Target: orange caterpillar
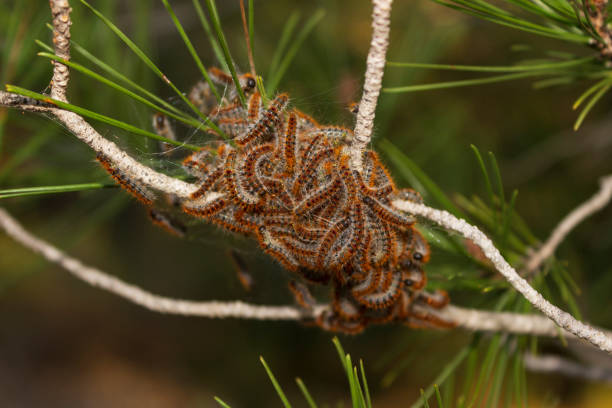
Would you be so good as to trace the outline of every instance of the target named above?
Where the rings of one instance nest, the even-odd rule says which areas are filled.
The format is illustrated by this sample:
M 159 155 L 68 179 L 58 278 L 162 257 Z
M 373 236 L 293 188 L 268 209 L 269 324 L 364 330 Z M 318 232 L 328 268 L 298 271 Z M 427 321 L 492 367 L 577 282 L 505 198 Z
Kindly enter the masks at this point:
M 429 246 L 414 226 L 416 219 L 395 209 L 390 202 L 397 197 L 416 201 L 421 199 L 413 190 L 398 190 L 375 151 L 364 151 L 362 171 L 351 170 L 349 166 L 349 147 L 353 134 L 351 130 L 335 126 L 323 126 L 307 115 L 290 107 L 288 94 L 279 94 L 266 106 L 255 88 L 255 81 L 249 74 L 243 75 L 240 82 L 249 100 L 245 108 L 238 101 L 229 76 L 215 68 L 209 72 L 215 83 L 226 87 L 226 97 L 219 106 L 213 107 L 209 86 L 200 82 L 190 94 L 190 99 L 232 139 L 232 143 L 219 140 L 215 148 L 204 148 L 186 158 L 183 163 L 184 169 L 197 180 L 199 188 L 181 204 L 185 213 L 205 219 L 227 230 L 254 238 L 263 250 L 285 268 L 301 276 L 306 282 L 331 284 L 333 288 L 333 306 L 316 320 L 317 325 L 328 330 L 356 333 L 362 331 L 368 324 L 396 321 L 419 327 L 446 327 L 452 325 L 439 317 L 435 311 L 448 304 L 448 298 L 443 291 L 431 294 L 423 291 L 426 281 L 423 266 L 429 259 Z M 292 283 L 290 287 L 300 305 L 310 307 L 305 286 Z M 147 204 L 140 188 L 111 172 L 117 181 Z M 223 193 L 219 198 L 208 200 L 208 191 Z M 101 161 L 108 171 L 113 167 Z

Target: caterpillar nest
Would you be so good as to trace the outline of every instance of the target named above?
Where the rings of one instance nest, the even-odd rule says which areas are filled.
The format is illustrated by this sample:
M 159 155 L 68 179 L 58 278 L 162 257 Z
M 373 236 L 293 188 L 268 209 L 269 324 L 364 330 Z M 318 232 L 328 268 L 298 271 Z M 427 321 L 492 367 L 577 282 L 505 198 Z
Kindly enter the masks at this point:
M 230 76 L 215 68 L 208 72 L 215 83 L 226 88 L 225 96 L 218 106 L 207 83 L 198 83 L 189 94 L 190 99 L 229 139 L 220 139 L 183 160 L 183 168 L 197 180 L 198 189 L 180 205 L 185 213 L 204 219 L 226 230 L 254 238 L 264 252 L 272 257 L 284 268 L 295 273 L 306 283 L 327 284 L 333 288 L 331 306 L 314 321 L 325 330 L 358 333 L 371 323 L 401 322 L 414 327 L 447 327 L 453 325 L 437 315 L 436 311 L 449 303 L 445 292 L 425 293 L 426 278 L 423 268 L 430 258 L 430 247 L 415 227 L 415 218 L 394 208 L 390 203 L 397 198 L 420 201 L 419 194 L 412 190 L 398 188 L 375 152 L 367 149 L 363 154 L 363 168 L 359 171 L 350 168 L 349 162 L 352 131 L 344 127 L 321 125 L 311 117 L 290 106 L 288 94 L 279 94 L 266 105 L 255 88 L 256 82 L 250 74 L 241 75 L 240 82 L 248 99 L 246 109 L 239 101 Z M 102 164 L 120 184 L 148 206 L 152 202 L 145 188 L 117 174 L 107 159 L 100 157 Z M 314 303 L 305 284 L 291 281 L 290 288 L 300 306 L 310 308 Z M 164 116 L 155 115 L 154 126 L 160 135 L 171 133 Z M 211 200 L 210 192 L 222 193 Z

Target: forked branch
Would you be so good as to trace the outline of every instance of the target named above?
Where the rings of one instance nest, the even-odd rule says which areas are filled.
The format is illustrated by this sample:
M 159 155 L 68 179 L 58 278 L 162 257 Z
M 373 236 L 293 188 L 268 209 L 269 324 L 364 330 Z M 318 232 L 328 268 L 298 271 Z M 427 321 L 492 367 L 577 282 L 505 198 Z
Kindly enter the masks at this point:
M 135 160 L 113 142 L 106 139 L 102 136 L 87 122 L 78 114 L 53 107 L 49 104 L 37 102 L 9 92 L 0 91 L 0 105 L 28 111 L 51 114 L 73 134 L 79 139 L 85 143 L 94 151 L 105 156 L 124 172 L 134 179 L 154 189 L 181 197 L 188 197 L 198 188 L 193 185 L 157 172 Z M 211 194 L 209 198 L 214 199 L 215 195 Z
M 60 266 L 79 279 L 93 286 L 109 292 L 150 310 L 161 313 L 212 318 L 233 318 L 263 320 L 286 320 L 293 321 L 314 318 L 325 310 L 326 306 L 318 306 L 310 311 L 292 306 L 264 306 L 248 304 L 240 301 L 227 302 L 215 301 L 193 301 L 169 298 L 147 292 L 139 287 L 125 282 L 98 269 L 88 266 L 27 231 L 4 209 L 0 207 L 0 229 L 4 230 L 12 239 L 51 262 Z M 481 331 L 502 332 L 550 337 L 557 337 L 562 333 L 552 321 L 544 316 L 509 313 L 500 313 L 461 308 L 451 305 L 436 313 L 446 320 L 455 323 L 458 327 L 471 331 Z M 564 332 L 565 336 L 572 337 L 572 333 Z
M 397 200 L 392 203 L 396 208 L 428 219 L 450 230 L 458 233 L 474 242 L 483 252 L 486 257 L 513 287 L 518 291 L 533 305 L 561 327 L 579 337 L 590 342 L 608 353 L 612 354 L 612 337 L 609 333 L 605 333 L 600 330 L 579 321 L 566 312 L 551 304 L 524 279 L 516 271 L 503 257 L 490 239 L 481 231 L 464 220 L 457 218 L 446 211 L 434 209 L 419 203 Z
M 559 374 L 574 378 L 591 381 L 595 381 L 612 384 L 612 370 L 605 367 L 595 366 L 586 366 L 562 357 L 554 355 L 546 355 L 538 356 L 528 353 L 524 357 L 525 368 L 534 372 Z

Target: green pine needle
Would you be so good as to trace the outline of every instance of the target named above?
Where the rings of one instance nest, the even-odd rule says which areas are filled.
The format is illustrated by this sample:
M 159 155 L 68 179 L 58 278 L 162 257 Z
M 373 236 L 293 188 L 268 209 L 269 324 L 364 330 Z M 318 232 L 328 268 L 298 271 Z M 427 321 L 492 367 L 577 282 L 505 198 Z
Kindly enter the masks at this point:
M 325 15 L 325 11 L 323 9 L 319 9 L 308 19 L 289 48 L 279 65 L 278 70 L 274 71 L 274 75 L 270 79 L 268 83 L 268 94 L 272 95 L 291 64 L 298 51 L 308 36 Z
M 349 383 L 349 387 L 351 395 L 351 399 L 353 408 L 357 408 L 362 407 L 362 400 L 359 395 L 360 386 L 358 381 L 355 377 L 350 355 L 345 353 L 338 338 L 334 337 L 332 341 L 335 346 L 344 369 Z
M 566 68 L 573 67 L 597 61 L 594 57 L 587 57 L 568 61 L 556 62 L 545 64 L 531 64 L 504 66 L 478 66 L 466 65 L 444 64 L 412 63 L 394 62 L 388 61 L 386 66 L 393 67 L 417 68 L 443 70 L 447 70 L 465 72 L 499 72 L 503 73 L 536 71 L 547 70 L 557 70 L 560 68 Z
M 612 86 L 612 81 L 608 80 L 606 84 L 602 88 L 598 90 L 585 106 L 579 115 L 574 125 L 574 131 L 577 131 L 580 127 L 587 115 L 592 109 L 599 100 Z
M 434 384 L 437 388 L 438 385 L 443 384 L 446 379 L 452 374 L 468 355 L 473 348 L 469 346 L 466 346 L 458 352 L 452 360 L 447 363 L 440 373 L 434 380 L 430 386 L 422 393 L 422 398 L 417 400 L 410 408 L 418 408 L 422 407 L 425 402 L 433 395 L 434 391 Z
M 423 389 L 421 387 L 420 391 L 421 395 L 421 399 L 422 403 L 425 408 L 430 408 L 428 401 L 428 399 L 425 395 L 425 393 Z
M 167 110 L 172 111 L 175 115 L 183 117 L 186 120 L 192 120 L 194 119 L 182 111 L 151 92 L 142 87 L 130 79 L 120 72 L 116 70 L 96 57 L 86 49 L 73 40 L 71 42 L 71 46 L 75 52 L 81 55 L 90 62 L 118 81 L 128 86 L 142 95 L 162 106 Z M 55 56 L 53 48 L 38 40 L 36 40 L 36 44 Z M 53 29 L 51 25 L 46 26 L 51 30 Z M 197 122 L 199 127 L 201 127 L 200 122 Z
M 611 80 L 608 78 L 604 78 L 603 80 L 599 81 L 595 84 L 584 91 L 577 99 L 574 103 L 572 107 L 573 110 L 575 110 L 590 96 L 601 88 L 608 84 Z
M 278 382 L 270 369 L 262 356 L 260 356 L 260 360 L 265 369 L 268 376 L 281 400 L 286 408 L 291 408 L 291 405 L 288 400 Z
M 591 40 L 589 35 L 574 32 L 575 27 L 561 28 L 559 26 L 549 27 L 526 20 L 512 15 L 506 11 L 499 11 L 490 7 L 486 9 L 482 7 L 483 1 L 467 0 L 432 0 L 445 6 L 488 21 L 504 26 L 543 36 L 571 42 L 587 43 Z M 514 0 L 507 1 L 517 4 L 521 2 Z
M 492 383 L 491 390 L 487 396 L 486 402 L 486 406 L 491 408 L 500 407 L 500 402 L 501 392 L 503 381 L 505 377 L 506 368 L 509 357 L 508 351 L 504 348 L 501 352 L 500 356 L 495 368 L 495 371 Z
M 416 227 L 419 231 L 425 238 L 430 244 L 445 251 L 455 254 L 465 254 L 464 249 L 462 245 L 458 245 L 456 241 L 450 238 L 444 233 L 435 229 L 418 223 Z
M 576 295 L 580 295 L 582 291 L 572 276 L 569 272 L 567 268 L 562 265 L 558 265 L 559 267 L 559 272 L 564 281 L 570 286 L 572 292 Z
M 269 105 L 269 99 L 266 93 L 265 86 L 263 85 L 263 81 L 262 77 L 258 75 L 256 79 L 257 88 L 259 92 L 262 99 L 262 103 L 264 107 Z
M 563 76 L 554 77 L 536 81 L 532 83 L 532 89 L 537 90 L 555 86 L 566 85 L 570 84 L 577 81 L 579 79 L 575 76 L 571 75 L 561 75 Z
M 492 187 L 491 181 L 483 159 L 478 148 L 475 145 L 471 144 L 470 147 L 475 155 L 479 165 L 485 181 L 485 185 L 489 198 L 491 207 L 493 207 L 495 202 L 495 198 Z
M 48 194 L 53 194 L 84 191 L 91 190 L 116 187 L 116 185 L 114 184 L 94 183 L 71 184 L 67 185 L 45 186 L 18 188 L 0 190 L 0 199 L 12 198 Z
M 346 355 L 338 338 L 335 335 L 332 341 L 339 355 L 342 364 L 345 369 L 347 369 L 346 360 Z
M 206 0 L 206 3 L 218 41 L 222 49 L 225 61 L 229 69 L 239 96 L 240 101 L 243 107 L 246 107 L 246 99 L 242 88 L 238 79 L 234 63 L 230 53 L 229 47 L 222 29 L 222 25 L 216 7 L 215 0 Z
M 408 172 L 416 178 L 424 187 L 426 191 L 419 191 L 421 194 L 428 193 L 446 210 L 461 218 L 466 218 L 466 215 L 450 200 L 439 186 L 432 180 L 409 158 L 388 140 L 384 139 L 378 144 L 381 148 L 402 173 Z
M 523 393 L 524 394 L 522 377 L 524 373 L 522 365 L 522 356 L 517 353 L 514 357 L 513 370 L 512 384 L 514 393 L 513 394 L 514 400 L 517 407 L 524 407 Z
M 214 396 L 214 400 L 220 405 L 224 408 L 231 408 L 230 406 L 218 397 L 216 396 Z
M 32 98 L 41 101 L 52 104 L 62 109 L 73 112 L 81 116 L 96 120 L 124 130 L 131 133 L 147 137 L 159 141 L 196 151 L 200 150 L 199 146 L 184 143 L 166 138 L 140 128 L 95 112 L 64 102 L 51 98 L 47 96 L 12 85 L 6 85 L 7 91 Z
M 463 400 L 463 403 L 465 403 L 468 396 L 470 390 L 474 383 L 474 378 L 479 358 L 479 348 L 481 341 L 482 336 L 479 334 L 477 334 L 472 337 L 472 341 L 469 349 L 466 366 L 463 371 L 462 376 L 464 380 L 463 383 L 462 392 L 459 398 Z
M 83 47 L 74 41 L 72 41 L 71 44 L 73 49 L 82 56 L 118 81 L 130 87 L 144 96 L 154 101 L 159 105 L 164 106 L 165 109 L 170 110 L 176 115 L 188 117 L 185 113 L 175 107 L 153 93 L 142 87 L 124 75 L 96 57 Z
M 303 382 L 298 376 L 295 380 L 303 395 L 307 402 L 309 407 L 312 408 L 316 408 L 318 407 L 307 388 Z
M 163 73 L 143 51 L 128 37 L 114 24 L 105 16 L 101 12 L 94 8 L 85 0 L 80 0 L 80 2 L 88 8 L 110 28 L 132 51 L 135 54 L 160 78 L 165 82 L 170 84 L 168 78 Z
M 359 381 L 358 371 L 356 366 L 353 366 L 352 374 L 352 378 L 354 382 L 358 397 L 358 401 L 359 407 L 364 408 L 368 407 L 367 406 L 365 395 L 362 387 L 360 382 Z
M 562 268 L 562 266 L 557 264 L 552 266 L 549 274 L 552 278 L 554 282 L 557 289 L 561 295 L 561 297 L 568 306 L 572 315 L 576 317 L 576 319 L 582 320 L 583 318 L 578 306 L 575 298 L 571 290 L 568 286 L 566 282 L 561 275 L 560 271 Z
M 365 395 L 365 399 L 366 407 L 368 408 L 372 408 L 372 404 L 368 385 L 366 377 L 365 372 L 363 361 L 364 360 L 360 359 L 360 363 L 361 377 L 364 391 Z
M 505 196 L 504 192 L 502 179 L 500 170 L 496 159 L 494 154 L 489 151 L 488 154 L 491 165 L 494 174 L 498 189 L 498 195 L 502 203 L 505 203 Z
M 487 77 L 465 80 L 451 81 L 438 83 L 415 85 L 396 87 L 385 87 L 382 91 L 386 93 L 402 93 L 443 89 L 480 85 L 492 83 L 496 83 L 508 81 L 537 76 L 549 75 L 554 71 L 542 70 L 523 72 Z
M 461 195 L 457 194 L 455 199 L 459 206 L 466 210 L 471 216 L 490 230 L 493 231 L 498 232 L 499 220 L 496 216 L 496 212 L 478 197 L 477 196 L 473 197 L 471 201 Z M 513 232 L 508 235 L 508 245 L 519 254 L 523 254 L 527 249 L 527 245 L 520 240 Z M 509 255 L 512 252 L 508 252 Z
M 193 0 L 193 4 L 201 24 L 205 31 L 217 60 L 220 65 L 221 69 L 226 72 L 229 72 L 229 69 L 227 65 L 222 51 L 211 29 L 207 19 L 201 6 L 199 0 Z
M 346 373 L 349 384 L 349 387 L 351 395 L 352 407 L 355 408 L 361 408 L 360 400 L 358 392 L 358 388 L 355 382 L 355 379 L 353 374 L 352 363 L 350 355 L 346 354 L 344 359 L 345 363 Z
M 275 75 L 283 55 L 298 22 L 300 17 L 300 13 L 296 9 L 290 16 L 287 20 L 284 26 L 280 37 L 279 42 L 269 64 L 269 72 L 267 82 Z
M 213 122 L 196 107 L 153 62 L 146 54 L 113 23 L 99 11 L 91 6 L 88 2 L 84 0 L 79 1 L 86 6 L 112 30 L 132 51 L 135 54 L 165 83 L 171 88 L 184 103 L 212 129 L 224 138 L 228 138 Z
M 475 406 L 477 399 L 481 397 L 481 388 L 487 384 L 490 379 L 491 371 L 493 369 L 497 356 L 499 350 L 503 343 L 500 335 L 496 334 L 491 341 L 488 348 L 475 385 L 474 388 L 472 398 L 468 406 Z
M 434 389 L 436 397 L 436 400 L 439 408 L 444 408 L 444 403 L 443 405 L 442 397 L 440 393 L 439 388 L 437 384 L 434 384 Z
M 36 55 L 48 58 L 52 60 L 58 61 L 81 73 L 118 91 L 154 110 L 162 113 L 179 121 L 198 129 L 206 130 L 208 127 L 202 127 L 201 122 L 191 117 L 184 115 L 178 115 L 156 104 L 118 84 L 96 73 L 81 65 L 71 61 L 68 61 L 53 54 L 41 52 Z
M 495 215 L 500 217 L 500 221 L 496 223 L 496 231 L 500 237 L 503 227 L 504 220 L 503 219 L 505 211 L 506 206 L 505 197 L 501 175 L 497 161 L 493 153 L 489 151 L 488 154 L 490 165 L 493 169 L 493 173 L 496 181 L 498 193 L 496 202 L 497 206 L 497 209 L 501 209 L 501 211 L 494 211 Z M 492 205 L 492 208 L 495 209 L 496 205 Z M 499 226 L 502 226 L 500 230 Z
M 194 47 L 177 17 L 169 3 L 168 0 L 162 0 L 165 6 L 179 33 L 200 71 L 216 98 L 218 103 L 222 102 L 221 101 L 221 96 L 218 92 L 215 86 L 211 80 L 206 69 L 203 64 Z
M 503 224 L 502 228 L 500 244 L 500 248 L 505 251 L 506 244 L 507 244 L 510 232 L 510 224 L 513 217 L 514 209 L 516 201 L 518 194 L 518 190 L 514 189 L 511 196 L 510 201 L 508 205 L 504 205 L 503 212 Z
M 52 47 L 37 39 L 35 41 L 36 44 L 45 50 L 52 54 L 54 54 L 54 50 Z

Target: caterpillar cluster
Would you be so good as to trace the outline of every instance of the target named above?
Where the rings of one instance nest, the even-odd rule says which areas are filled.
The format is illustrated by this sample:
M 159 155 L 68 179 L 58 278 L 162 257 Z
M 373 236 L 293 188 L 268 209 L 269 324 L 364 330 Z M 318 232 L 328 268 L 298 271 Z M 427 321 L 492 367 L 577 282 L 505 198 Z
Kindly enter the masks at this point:
M 445 327 L 451 324 L 437 316 L 436 311 L 446 305 L 448 298 L 444 292 L 429 293 L 422 290 L 427 282 L 423 267 L 429 261 L 430 251 L 427 242 L 415 228 L 415 219 L 395 209 L 390 203 L 395 197 L 419 202 L 420 196 L 413 190 L 397 188 L 388 171 L 373 150 L 363 152 L 363 168 L 359 172 L 349 165 L 349 150 L 353 132 L 345 127 L 321 125 L 311 117 L 289 106 L 288 94 L 279 94 L 266 105 L 256 90 L 254 78 L 248 73 L 239 78 L 248 100 L 246 108 L 239 102 L 230 76 L 217 69 L 211 69 L 209 73 L 214 82 L 226 88 L 226 96 L 218 106 L 206 83 L 198 83 L 189 95 L 192 102 L 211 118 L 229 139 L 220 139 L 185 158 L 183 168 L 197 180 L 198 189 L 180 204 L 184 212 L 206 220 L 226 230 L 254 238 L 262 250 L 284 267 L 310 283 L 331 284 L 333 291 L 332 307 L 316 319 L 316 324 L 325 329 L 350 333 L 361 332 L 368 324 L 396 321 L 416 326 Z M 289 287 L 302 307 L 312 307 L 312 298 L 303 284 L 292 281 Z M 112 172 L 113 166 L 102 159 L 102 164 L 121 185 L 144 201 L 141 187 Z M 168 129 L 162 118 L 157 117 L 153 122 L 158 132 L 167 134 Z M 222 194 L 213 199 L 209 198 L 212 191 Z

